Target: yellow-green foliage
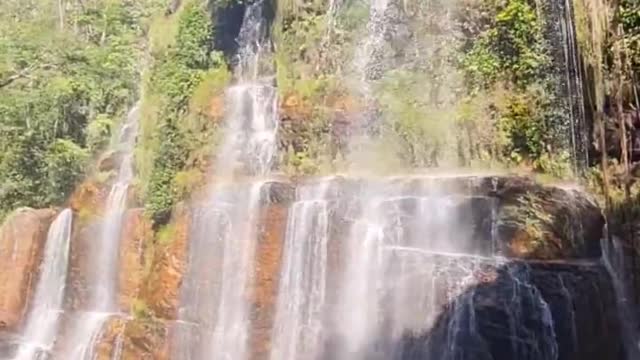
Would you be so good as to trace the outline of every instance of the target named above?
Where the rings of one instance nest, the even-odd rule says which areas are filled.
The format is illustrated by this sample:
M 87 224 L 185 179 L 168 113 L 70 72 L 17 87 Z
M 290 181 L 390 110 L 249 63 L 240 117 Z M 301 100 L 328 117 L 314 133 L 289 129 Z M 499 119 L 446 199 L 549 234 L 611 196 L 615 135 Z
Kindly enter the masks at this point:
M 178 29 L 178 21 L 180 14 L 184 8 L 182 5 L 178 10 L 178 12 L 172 16 L 167 16 L 161 12 L 156 14 L 153 18 L 150 27 L 148 36 L 149 40 L 149 47 L 153 55 L 154 54 L 160 54 L 175 46 Z M 192 3 L 194 1 L 188 1 Z
M 218 67 L 208 71 L 203 75 L 199 85 L 194 90 L 190 100 L 190 104 L 189 108 L 192 113 L 204 115 L 206 116 L 208 111 L 210 111 L 211 101 L 217 97 L 221 97 L 224 95 L 224 91 L 231 79 L 231 74 L 226 67 Z M 224 59 L 219 59 L 215 62 L 222 64 L 224 63 Z M 215 56 L 222 56 L 221 53 L 215 53 Z
M 184 195 L 184 186 L 176 182 L 184 180 L 180 173 L 197 166 L 203 171 L 203 148 L 210 150 L 217 127 L 216 120 L 209 117 L 209 105 L 213 97 L 219 96 L 231 78 L 225 59 L 212 48 L 215 25 L 210 21 L 212 17 L 205 1 L 186 1 L 178 11 L 167 19 L 157 21 L 155 26 L 162 26 L 167 23 L 172 24 L 166 33 L 159 29 L 151 29 L 152 45 L 154 36 L 167 36 L 175 38 L 156 45 L 152 52 L 153 58 L 146 81 L 146 91 L 142 109 L 142 125 L 144 136 L 140 139 L 137 151 L 141 183 L 146 185 L 143 196 L 147 211 L 156 227 L 168 221 L 173 205 Z
M 453 115 L 450 107 L 439 107 L 423 95 L 429 93 L 430 85 L 426 78 L 416 73 L 400 70 L 390 72 L 382 82 L 376 94 L 382 110 L 385 116 L 385 124 L 389 133 L 396 136 L 401 147 L 400 155 L 405 161 L 408 166 L 436 166 L 448 143 L 447 136 L 452 133 Z
M 280 133 L 281 141 L 285 144 L 281 158 L 281 167 L 285 172 L 298 174 L 317 174 L 326 170 L 330 161 L 329 156 L 330 149 L 328 137 L 329 121 L 333 111 L 327 102 L 330 97 L 336 98 L 344 90 L 337 75 L 337 64 L 344 57 L 338 36 L 329 39 L 328 24 L 330 15 L 326 13 L 328 3 L 323 0 L 305 3 L 279 4 L 278 18 L 273 32 L 278 46 L 274 56 L 277 72 L 278 90 L 283 103 L 293 98 L 296 102 L 291 106 L 287 104 L 282 116 L 293 117 L 291 127 L 282 129 Z
M 205 184 L 205 177 L 203 173 L 200 169 L 195 168 L 191 168 L 191 169 L 180 171 L 176 174 L 174 179 L 176 190 L 176 194 L 177 198 L 182 199 L 186 198 L 195 190 L 204 186 Z
M 175 224 L 169 223 L 165 225 L 164 225 L 157 231 L 156 236 L 157 243 L 161 245 L 165 245 L 170 244 L 173 240 L 175 236 L 175 230 L 176 232 Z
M 137 62 L 141 55 L 141 47 L 146 19 L 156 4 L 154 0 L 130 1 L 96 0 L 85 2 L 24 1 L 6 0 L 0 6 L 0 155 L 0 215 L 9 209 L 19 206 L 43 207 L 62 204 L 85 173 L 89 158 L 105 147 L 116 122 L 125 116 L 139 89 Z M 66 5 L 63 12 L 53 11 L 58 3 Z
M 149 319 L 153 317 L 153 313 L 143 299 L 136 298 L 132 300 L 131 309 L 131 313 L 135 319 L 139 320 L 142 319 Z

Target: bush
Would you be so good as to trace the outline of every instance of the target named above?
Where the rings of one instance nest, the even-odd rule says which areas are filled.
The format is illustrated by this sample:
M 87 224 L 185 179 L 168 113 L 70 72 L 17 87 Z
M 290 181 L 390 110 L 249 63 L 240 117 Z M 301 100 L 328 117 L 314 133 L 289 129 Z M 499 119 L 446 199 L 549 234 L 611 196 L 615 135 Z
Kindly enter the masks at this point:
M 114 122 L 110 117 L 104 114 L 99 114 L 96 119 L 89 124 L 85 130 L 87 142 L 87 146 L 90 152 L 94 154 L 105 148 L 108 145 Z
M 0 89 L 0 214 L 18 206 L 44 207 L 59 204 L 64 201 L 82 176 L 90 154 L 95 154 L 106 145 L 111 132 L 113 120 L 124 116 L 138 89 L 136 62 L 140 56 L 138 39 L 143 33 L 144 18 L 155 0 L 118 2 L 103 0 L 86 2 L 82 7 L 69 3 L 64 26 L 59 25 L 57 13 L 52 13 L 48 2 L 34 2 L 26 12 L 21 1 L 3 3 L 0 16 L 0 82 L 16 74 L 25 74 Z
M 85 167 L 89 159 L 89 155 L 86 149 L 82 148 L 73 142 L 68 140 L 58 139 L 49 148 L 44 158 L 46 166 L 47 192 L 49 199 L 46 200 L 50 203 L 59 203 L 63 202 L 79 180 L 83 177 Z
M 226 63 L 221 54 L 212 48 L 215 27 L 211 24 L 210 15 L 200 1 L 188 1 L 176 15 L 175 41 L 166 42 L 163 49 L 154 53 L 154 61 L 149 75 L 147 88 L 150 89 L 143 102 L 143 112 L 146 117 L 144 127 L 154 136 L 146 135 L 142 140 L 137 153 L 146 156 L 152 156 L 150 169 L 141 182 L 147 184 L 144 197 L 146 209 L 152 220 L 156 229 L 170 219 L 172 208 L 186 194 L 184 174 L 196 174 L 189 167 L 194 165 L 193 155 L 199 152 L 201 147 L 209 147 L 208 142 L 213 139 L 212 133 L 216 128 L 209 116 L 208 106 L 213 97 L 221 94 L 231 77 Z M 157 32 L 152 29 L 152 34 Z

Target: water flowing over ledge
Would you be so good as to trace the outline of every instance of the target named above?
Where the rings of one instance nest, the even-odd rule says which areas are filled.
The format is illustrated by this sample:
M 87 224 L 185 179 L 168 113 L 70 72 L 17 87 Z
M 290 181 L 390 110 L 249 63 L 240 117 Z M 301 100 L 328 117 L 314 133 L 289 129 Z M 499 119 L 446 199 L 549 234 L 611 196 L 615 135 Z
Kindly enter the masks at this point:
M 519 176 L 401 175 L 390 177 L 333 176 L 290 181 L 272 174 L 279 144 L 278 85 L 266 8 L 276 3 L 258 0 L 236 6 L 245 10 L 238 37 L 233 82 L 225 91 L 224 136 L 216 154 L 206 196 L 177 207 L 164 233 L 130 242 L 131 230 L 147 227 L 141 209 L 127 210 L 128 192 L 134 178 L 132 162 L 138 119 L 138 105 L 133 108 L 118 140 L 124 149 L 117 178 L 108 195 L 104 220 L 86 240 L 86 270 L 70 281 L 73 287 L 81 279 L 64 315 L 66 327 L 53 345 L 58 319 L 35 332 L 28 316 L 24 339 L 13 342 L 19 360 L 35 357 L 35 342 L 47 354 L 54 347 L 53 358 L 126 360 L 143 358 L 191 360 L 383 360 L 451 359 L 462 360 L 570 360 L 634 360 L 633 324 L 625 321 L 626 299 L 616 266 L 620 256 L 614 243 L 600 243 L 604 220 L 599 208 L 578 189 L 540 185 Z M 390 59 L 414 51 L 435 67 L 434 86 L 426 95 L 436 110 L 461 93 L 448 84 L 455 76 L 447 71 L 446 57 L 434 54 L 441 49 L 427 42 L 398 51 L 388 51 L 391 43 L 418 40 L 403 23 L 407 3 L 370 0 L 364 34 L 353 42 L 355 83 L 345 86 L 363 105 L 351 115 L 360 121 L 347 136 L 351 169 L 370 170 L 371 163 L 380 161 L 368 147 L 376 135 L 384 106 L 375 95 L 380 82 L 395 65 Z M 558 148 L 569 152 L 576 170 L 588 162 L 583 111 L 576 103 L 582 101 L 582 86 L 576 56 L 574 27 L 570 2 L 535 2 L 539 15 L 548 11 L 545 31 L 558 33 L 564 46 L 551 54 L 568 82 L 548 91 L 566 92 L 552 121 L 549 138 L 556 138 Z M 454 1 L 424 8 L 437 14 L 430 25 L 445 46 L 456 38 L 452 28 Z M 126 258 L 130 256 L 149 282 L 126 293 Z M 331 41 L 343 1 L 330 1 L 326 41 Z M 414 165 L 438 166 L 437 145 L 425 159 L 413 159 Z M 21 244 L 14 240 L 10 256 L 11 263 L 22 257 Z M 42 291 L 37 290 L 31 317 L 39 318 Z M 427 144 L 427 130 L 412 145 Z M 48 250 L 43 263 L 58 263 Z M 66 282 L 60 272 L 52 283 Z M 46 295 L 59 295 L 53 288 Z
M 133 178 L 133 156 L 140 118 L 140 104 L 136 103 L 131 109 L 120 131 L 116 150 L 121 152 L 120 164 L 115 182 L 112 186 L 107 199 L 103 217 L 99 226 L 97 241 L 89 243 L 86 256 L 90 259 L 88 267 L 84 269 L 87 289 L 82 308 L 77 310 L 74 317 L 69 320 L 63 342 L 60 345 L 60 353 L 74 360 L 89 360 L 95 357 L 94 351 L 100 338 L 100 334 L 107 320 L 120 312 L 117 302 L 118 290 L 119 260 L 120 246 L 124 215 L 127 208 L 127 199 L 129 187 Z
M 41 272 L 35 292 L 32 308 L 26 320 L 22 337 L 17 351 L 13 360 L 28 360 L 46 358 L 50 352 L 57 335 L 60 318 L 62 314 L 68 268 L 70 243 L 71 237 L 73 215 L 71 209 L 65 209 L 57 217 L 51 225 L 47 237 L 43 261 L 41 265 Z
M 264 11 L 267 2 L 257 1 L 247 6 L 238 39 L 239 48 L 235 73 L 236 83 L 226 91 L 225 137 L 220 151 L 216 157 L 216 172 L 210 175 L 212 183 L 207 201 L 194 217 L 190 239 L 187 271 L 181 290 L 177 329 L 172 337 L 172 358 L 188 360 L 229 359 L 245 360 L 250 356 L 251 309 L 249 300 L 252 295 L 257 244 L 257 219 L 261 202 L 269 184 L 261 179 L 268 176 L 275 155 L 278 124 L 277 117 L 277 94 L 272 82 L 272 71 L 268 65 L 270 48 Z M 237 175 L 243 175 L 256 178 L 248 183 L 240 183 L 232 189 L 225 189 L 225 182 L 233 184 Z
M 149 307 L 163 316 L 153 325 L 157 330 L 134 338 L 155 345 L 143 351 L 131 340 L 140 320 L 126 317 L 106 317 L 102 330 L 90 339 L 97 354 L 126 359 L 152 353 L 156 359 L 187 359 L 208 354 L 219 348 L 243 352 L 247 359 L 323 359 L 358 358 L 409 359 L 458 357 L 463 359 L 528 357 L 532 359 L 599 359 L 604 357 L 624 360 L 615 294 L 608 272 L 602 264 L 598 232 L 604 224 L 599 209 L 582 193 L 574 188 L 542 186 L 526 178 L 510 176 L 439 176 L 364 178 L 336 176 L 298 181 L 276 180 L 219 185 L 217 207 L 197 202 L 182 210 L 182 218 L 191 220 L 177 233 L 170 253 L 154 267 L 160 285 L 165 274 L 173 273 L 179 279 L 169 291 L 144 295 Z M 518 217 L 525 215 L 532 220 L 531 206 L 544 214 L 532 229 Z M 185 307 L 185 297 L 195 300 L 198 307 Z M 171 267 L 177 255 L 186 267 Z M 221 337 L 220 327 L 224 327 L 234 338 Z M 545 241 L 533 241 L 539 232 Z M 223 293 L 225 279 L 232 279 Z M 243 252 L 233 251 L 241 243 Z M 78 319 L 82 314 L 67 314 Z M 222 318 L 219 309 L 227 310 Z

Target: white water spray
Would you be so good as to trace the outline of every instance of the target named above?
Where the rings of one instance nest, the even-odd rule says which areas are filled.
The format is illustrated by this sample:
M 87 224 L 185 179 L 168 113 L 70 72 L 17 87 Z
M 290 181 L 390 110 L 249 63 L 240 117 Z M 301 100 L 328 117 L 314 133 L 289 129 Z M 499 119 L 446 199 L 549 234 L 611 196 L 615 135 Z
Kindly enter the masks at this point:
M 62 311 L 68 268 L 70 241 L 73 215 L 71 209 L 65 209 L 57 217 L 51 225 L 48 233 L 40 277 L 35 291 L 32 309 L 27 318 L 21 343 L 13 360 L 24 360 L 45 359 L 48 355 L 55 340 Z
M 252 295 L 258 218 L 263 195 L 269 185 L 263 180 L 270 172 L 276 148 L 276 136 L 278 127 L 277 108 L 277 93 L 273 83 L 273 73 L 268 58 L 269 47 L 265 17 L 263 13 L 265 2 L 258 1 L 247 6 L 238 40 L 240 46 L 235 74 L 237 82 L 226 91 L 226 128 L 223 144 L 219 150 L 208 201 L 195 214 L 190 239 L 189 264 L 181 290 L 178 328 L 174 337 L 172 351 L 174 358 L 180 360 L 243 360 L 249 358 L 250 304 Z M 251 182 L 239 181 L 237 175 L 259 178 Z
M 128 189 L 133 178 L 133 154 L 139 123 L 139 102 L 130 111 L 120 133 L 118 140 L 118 150 L 122 151 L 122 156 L 116 181 L 112 187 L 107 200 L 104 217 L 100 226 L 100 232 L 97 240 L 91 244 L 88 255 L 92 260 L 92 269 L 87 269 L 88 277 L 88 294 L 86 306 L 86 310 L 77 314 L 78 318 L 73 323 L 70 337 L 71 341 L 65 352 L 69 353 L 70 359 L 89 360 L 93 358 L 96 342 L 100 340 L 100 333 L 106 321 L 119 312 L 117 302 L 118 265 L 121 234 L 124 216 L 126 210 Z
M 326 179 L 317 184 L 307 185 L 297 189 L 297 200 L 290 209 L 286 233 L 284 256 L 280 281 L 271 355 L 271 360 L 299 360 L 302 354 L 319 354 L 322 345 L 323 319 L 327 293 L 327 278 L 329 227 L 329 201 L 327 197 L 332 179 Z

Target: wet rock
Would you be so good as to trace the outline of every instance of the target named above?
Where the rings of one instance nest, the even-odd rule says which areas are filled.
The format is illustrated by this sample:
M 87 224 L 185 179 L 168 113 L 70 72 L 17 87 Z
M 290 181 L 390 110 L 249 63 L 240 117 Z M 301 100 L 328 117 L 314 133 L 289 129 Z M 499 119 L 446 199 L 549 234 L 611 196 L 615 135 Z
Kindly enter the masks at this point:
M 414 238 L 427 237 L 449 239 L 451 231 L 468 240 L 467 247 L 456 250 L 475 256 L 468 257 L 447 253 L 446 243 L 434 242 L 434 260 L 425 261 L 426 268 L 442 262 L 438 279 L 434 283 L 440 295 L 437 305 L 441 307 L 438 318 L 432 333 L 411 334 L 403 339 L 401 360 L 421 359 L 420 354 L 441 354 L 442 349 L 429 345 L 428 338 L 446 342 L 446 325 L 461 315 L 453 309 L 472 297 L 477 320 L 476 327 L 481 335 L 470 333 L 460 335 L 466 350 L 460 353 L 461 359 L 483 359 L 484 343 L 489 344 L 493 359 L 525 358 L 546 345 L 553 332 L 558 338 L 557 346 L 544 348 L 561 354 L 577 353 L 589 360 L 587 351 L 578 350 L 576 343 L 595 354 L 602 355 L 605 349 L 619 349 L 613 292 L 606 274 L 598 262 L 586 261 L 587 266 L 571 259 L 594 259 L 600 257 L 599 240 L 602 224 L 601 212 L 585 195 L 575 190 L 540 185 L 527 178 L 499 176 L 400 177 L 383 179 L 370 179 L 335 176 L 328 189 L 329 231 L 327 276 L 329 308 L 340 298 L 340 271 L 348 260 L 345 246 L 354 222 L 363 210 L 362 198 L 373 191 L 388 197 L 380 202 L 388 219 L 398 219 L 383 231 L 391 237 L 403 228 L 403 236 Z M 171 345 L 176 338 L 185 337 L 193 349 L 211 340 L 212 319 L 190 318 L 177 322 L 181 292 L 185 277 L 195 221 L 214 221 L 203 204 L 192 207 L 179 206 L 167 228 L 152 243 L 146 242 L 147 226 L 139 209 L 130 211 L 124 232 L 121 256 L 121 287 L 125 288 L 124 297 L 133 301 L 132 309 L 142 307 L 149 316 L 133 316 L 122 329 L 123 359 L 168 359 L 176 356 Z M 250 346 L 252 359 L 267 359 L 269 355 L 288 214 L 302 186 L 313 186 L 320 179 L 301 179 L 298 183 L 279 178 L 265 186 L 260 211 L 252 297 L 250 301 Z M 513 349 L 512 338 L 505 334 L 516 309 L 526 327 L 517 334 L 523 341 Z M 215 282 L 221 270 L 221 257 L 216 255 L 200 264 Z M 233 199 L 245 186 L 230 185 L 227 199 Z M 105 339 L 110 355 L 118 342 L 114 334 Z M 326 345 L 329 359 L 331 348 L 340 346 L 338 340 L 329 338 Z M 375 349 L 392 337 L 371 338 Z M 454 216 L 439 224 L 432 223 L 442 213 Z M 473 281 L 460 287 L 460 282 L 469 280 L 468 268 L 474 268 Z M 549 312 L 554 320 L 553 327 L 543 321 Z M 535 215 L 539 229 L 527 229 Z M 540 338 L 526 339 L 526 330 L 538 334 Z M 596 340 L 597 329 L 604 329 L 608 334 Z M 495 254 L 514 259 L 491 260 Z M 549 305 L 548 313 L 541 306 L 540 298 Z M 605 309 L 592 315 L 594 308 Z M 435 232 L 425 234 L 426 227 Z M 566 231 L 571 227 L 582 231 Z M 558 260 L 570 260 L 564 265 Z
M 477 282 L 447 302 L 432 328 L 423 334 L 406 334 L 396 346 L 400 354 L 398 359 L 408 360 L 428 358 L 485 359 L 503 360 L 522 359 L 542 360 L 555 358 L 566 360 L 597 360 L 602 359 L 621 360 L 625 357 L 613 289 L 604 267 L 596 263 L 588 265 L 553 263 L 508 263 L 493 269 L 494 275 L 487 281 Z M 449 272 L 449 278 L 456 279 L 457 275 Z
M 95 220 L 84 222 L 76 222 L 73 226 L 70 254 L 66 294 L 65 298 L 66 302 L 66 308 L 73 311 L 85 308 L 88 296 L 90 272 L 93 260 L 88 256 L 90 247 L 93 241 L 98 241 L 97 236 L 99 236 L 101 229 L 99 221 Z
M 139 314 L 142 316 L 129 318 L 121 317 L 114 317 L 107 322 L 99 336 L 94 349 L 95 360 L 169 360 L 162 345 L 165 343 L 167 331 L 169 327 L 169 323 Z
M 96 167 L 100 172 L 104 172 L 117 171 L 122 157 L 122 153 L 116 150 L 108 151 L 101 155 L 97 162 L 97 166 Z
M 251 339 L 252 359 L 268 359 L 269 355 L 270 343 L 275 313 L 282 255 L 287 224 L 287 208 L 280 205 L 272 205 L 264 208 L 258 226 L 258 240 L 255 271 L 255 290 L 253 296 L 251 308 L 251 318 L 253 326 Z
M 176 320 L 177 316 L 180 286 L 182 282 L 188 259 L 189 230 L 191 223 L 192 211 L 182 203 L 173 214 L 173 218 L 168 226 L 169 232 L 165 234 L 165 238 L 159 239 L 155 244 L 150 244 L 146 254 L 145 261 L 150 261 L 149 267 L 150 269 L 143 281 L 143 285 L 139 294 L 139 299 L 147 305 L 156 318 L 164 320 Z
M 498 199 L 500 208 L 500 233 L 505 242 L 504 253 L 508 256 L 527 258 L 552 259 L 587 258 L 599 258 L 601 254 L 600 243 L 605 222 L 601 210 L 587 195 L 575 189 L 540 185 L 527 178 L 515 177 L 499 178 L 494 196 Z
M 413 176 L 375 179 L 336 177 L 332 182 L 329 198 L 335 197 L 342 207 L 357 207 L 362 198 L 373 195 L 380 198 L 393 214 L 394 208 L 404 214 L 400 217 L 408 222 L 429 222 L 439 213 L 447 213 L 450 221 L 449 226 L 456 229 L 459 237 L 468 239 L 462 252 L 487 255 L 498 255 L 517 258 L 546 259 L 566 259 L 599 258 L 601 254 L 600 245 L 604 224 L 604 218 L 600 209 L 588 195 L 576 189 L 542 185 L 527 177 L 513 176 L 463 176 Z M 417 210 L 420 202 L 429 206 L 438 205 L 432 209 Z M 347 217 L 354 218 L 359 210 L 353 209 L 356 213 Z M 437 234 L 424 234 L 424 236 L 437 236 Z M 314 180 L 308 180 L 303 183 L 307 184 Z
M 289 182 L 281 181 L 273 181 L 268 183 L 267 190 L 267 194 L 262 198 L 266 204 L 288 204 L 292 203 L 295 199 L 295 186 Z
M 130 209 L 124 214 L 123 226 L 120 244 L 119 268 L 119 290 L 118 294 L 120 310 L 127 311 L 132 307 L 134 300 L 138 297 L 142 287 L 145 286 L 145 270 L 146 262 L 151 260 L 145 257 L 145 253 L 153 238 L 152 225 L 150 221 L 144 214 L 144 209 Z
M 30 294 L 34 287 L 39 273 L 38 269 L 41 262 L 48 230 L 50 224 L 56 214 L 56 210 L 48 209 L 35 210 L 28 208 L 22 208 L 10 214 L 0 228 L 0 330 L 15 330 L 26 312 Z

